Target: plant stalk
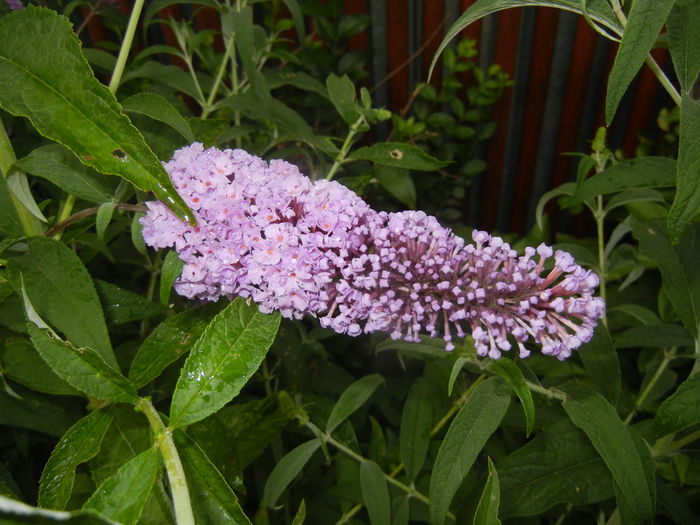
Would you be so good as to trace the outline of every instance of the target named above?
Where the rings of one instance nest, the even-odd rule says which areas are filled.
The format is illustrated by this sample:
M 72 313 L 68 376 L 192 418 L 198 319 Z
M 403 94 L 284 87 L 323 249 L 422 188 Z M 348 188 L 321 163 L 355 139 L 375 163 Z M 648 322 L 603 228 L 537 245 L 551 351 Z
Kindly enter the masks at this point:
M 126 63 L 127 58 L 129 54 L 143 6 L 145 0 L 135 0 L 124 37 L 113 73 L 109 85 L 109 89 L 112 94 L 115 94 L 119 86 Z
M 206 106 L 204 107 L 200 118 L 203 120 L 207 118 L 209 114 L 213 111 L 213 103 L 224 76 L 229 59 L 232 55 L 235 49 L 235 32 L 230 37 L 219 68 L 213 85 L 206 102 Z
M 384 477 L 386 481 L 395 486 L 409 495 L 428 505 L 430 504 L 430 499 L 426 496 L 414 488 L 407 485 L 384 473 Z M 336 440 L 329 434 L 323 431 L 319 431 L 324 440 L 332 445 L 340 451 L 359 462 L 361 463 L 367 460 L 365 458 L 340 442 Z M 446 515 L 455 522 L 456 516 L 450 512 Z M 306 426 L 310 426 L 308 422 Z
M 351 126 L 338 154 L 326 177 L 327 180 L 331 180 L 344 162 L 352 144 L 352 142 L 355 136 L 359 131 L 360 126 L 365 122 L 364 116 L 360 116 Z
M 175 520 L 177 525 L 195 525 L 194 517 L 183 467 L 173 440 L 171 430 L 165 426 L 150 400 L 146 398 L 141 398 L 136 406 L 142 410 L 148 420 L 155 437 L 157 445 L 163 458 L 168 477 L 174 506 Z
M 658 368 L 637 399 L 633 408 L 623 422 L 628 425 L 632 420 L 634 416 L 642 406 L 665 370 L 670 362 L 674 359 L 676 352 L 676 348 L 672 347 L 669 351 L 664 353 L 664 357 Z

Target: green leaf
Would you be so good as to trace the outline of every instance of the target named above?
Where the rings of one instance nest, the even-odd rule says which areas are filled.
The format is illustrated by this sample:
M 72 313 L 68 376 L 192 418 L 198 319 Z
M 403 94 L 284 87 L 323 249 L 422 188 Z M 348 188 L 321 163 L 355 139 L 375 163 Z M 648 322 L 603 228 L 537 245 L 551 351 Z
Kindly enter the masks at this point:
M 568 203 L 569 207 L 594 197 L 627 190 L 668 187 L 673 187 L 676 183 L 674 174 L 676 165 L 675 160 L 670 158 L 650 156 L 626 160 L 605 169 L 582 182 L 576 189 Z
M 233 483 L 242 477 L 244 469 L 263 453 L 273 440 L 278 437 L 292 419 L 309 420 L 303 409 L 294 402 L 286 392 L 283 391 L 260 400 L 254 400 L 247 403 L 238 403 L 227 406 L 203 420 L 188 427 L 188 433 L 196 441 L 229 482 Z M 237 443 L 235 447 L 228 446 L 233 442 Z
M 3 340 L 4 344 L 0 345 L 0 363 L 2 363 L 2 371 L 8 378 L 36 391 L 49 394 L 83 396 L 80 392 L 68 384 L 62 379 L 56 375 L 41 357 L 28 339 L 24 337 L 3 334 Z
M 491 377 L 485 380 L 476 387 L 451 424 L 438 452 L 430 482 L 430 513 L 432 521 L 435 525 L 442 525 L 449 509 L 450 504 L 462 481 L 469 471 L 479 453 L 492 433 L 497 429 L 510 403 L 510 394 L 500 378 Z
M 89 462 L 90 472 L 95 484 L 99 485 L 116 473 L 121 466 L 137 455 L 153 446 L 153 439 L 151 429 L 146 418 L 142 413 L 138 413 L 133 405 L 119 404 L 112 406 L 114 415 L 112 423 L 102 441 L 102 445 L 98 454 Z
M 288 486 L 301 471 L 314 453 L 320 447 L 321 443 L 318 439 L 313 439 L 298 446 L 279 460 L 270 474 L 265 484 L 264 490 L 263 501 L 267 507 L 271 507 L 275 505 L 278 499 Z
M 368 400 L 384 380 L 382 376 L 378 374 L 371 374 L 361 378 L 352 384 L 343 392 L 329 415 L 326 425 L 326 432 L 330 434 L 345 420 Z
M 142 213 L 135 213 L 132 220 L 131 229 L 131 237 L 132 243 L 136 250 L 142 255 L 146 255 L 147 249 L 145 242 L 143 238 L 142 230 L 142 226 L 139 220 L 146 214 Z
M 500 491 L 498 474 L 489 456 L 488 463 L 489 474 L 478 504 L 473 521 L 473 525 L 500 525 L 501 521 L 498 518 L 498 514 L 500 499 Z
M 4 176 L 0 176 L 0 231 L 9 237 L 16 238 L 24 236 L 21 224 L 17 215 L 15 207 L 12 198 Z
M 694 0 L 676 0 L 666 22 L 666 26 L 668 37 L 669 49 L 673 60 L 673 64 L 683 92 L 690 93 L 700 73 L 700 48 L 697 44 L 696 38 L 700 28 L 700 4 Z
M 529 436 L 533 431 L 535 420 L 535 407 L 531 392 L 526 383 L 523 373 L 513 361 L 503 359 L 494 361 L 489 364 L 489 369 L 504 379 L 509 383 L 520 400 L 524 411 L 526 423 L 526 436 Z
M 290 13 L 300 42 L 302 42 L 306 39 L 305 24 L 302 11 L 297 1 L 298 0 L 283 0 L 283 1 Z M 303 500 L 302 503 L 303 506 Z
M 253 10 L 252 6 L 246 5 L 241 9 L 230 8 L 222 18 L 223 28 L 224 32 L 227 32 L 228 26 L 235 34 L 237 51 L 249 80 L 252 83 L 258 71 L 256 70 L 254 58 L 256 53 L 254 30 Z M 230 17 L 230 26 L 225 18 Z M 259 89 L 257 86 L 253 85 L 253 89 Z
M 153 18 L 162 10 L 175 5 L 187 4 L 189 5 L 194 4 L 202 6 L 210 7 L 215 9 L 219 7 L 219 4 L 214 0 L 153 0 L 148 3 L 143 16 L 144 25 L 147 25 L 153 22 Z
M 542 516 L 548 509 L 560 504 L 586 505 L 607 499 L 613 496 L 610 474 L 602 460 L 585 435 L 568 420 L 563 419 L 547 428 L 522 447 L 509 454 L 499 465 L 499 474 L 501 482 L 501 493 L 508 496 L 501 501 L 501 517 L 505 518 L 519 516 Z
M 354 124 L 361 116 L 356 100 L 356 94 L 354 84 L 346 74 L 340 77 L 332 73 L 326 78 L 326 86 L 329 97 L 342 119 L 349 125 Z
M 0 425 L 5 425 L 34 430 L 58 438 L 64 434 L 84 413 L 83 402 L 68 402 L 65 398 L 59 399 L 54 396 L 40 394 L 17 385 L 12 385 L 19 398 L 0 390 Z
M 176 251 L 172 250 L 167 253 L 167 254 L 163 262 L 161 270 L 160 289 L 159 295 L 161 305 L 167 308 L 169 301 L 170 295 L 173 285 L 182 272 L 184 264 L 182 260 L 179 257 Z
M 657 411 L 654 423 L 655 432 L 658 437 L 673 433 L 678 432 L 688 427 L 700 422 L 700 403 L 697 402 L 700 397 L 700 374 L 694 374 L 681 384 L 676 391 L 661 404 Z
M 182 431 L 177 430 L 173 434 L 185 473 L 195 517 L 199 525 L 250 525 L 250 522 L 240 507 L 236 495 L 223 477 L 199 446 Z
M 84 165 L 66 148 L 58 144 L 51 144 L 37 147 L 28 155 L 18 160 L 16 165 L 28 173 L 48 180 L 66 192 L 86 201 L 100 204 L 111 200 L 114 192 L 116 179 L 107 177 Z
M 368 512 L 371 525 L 382 525 L 391 523 L 391 503 L 387 483 L 384 477 L 384 473 L 376 462 L 369 460 L 364 460 L 360 466 L 360 481 L 362 492 L 363 500 Z
M 451 396 L 453 391 L 454 385 L 465 364 L 466 364 L 470 361 L 465 357 L 460 357 L 455 360 L 452 368 L 448 382 L 448 396 Z
M 386 166 L 377 166 L 374 171 L 376 177 L 380 185 L 391 195 L 399 201 L 411 209 L 415 209 L 416 205 L 416 193 L 413 181 L 409 171 L 404 169 Z
M 433 397 L 430 393 L 430 386 L 425 378 L 420 378 L 412 385 L 405 401 L 401 419 L 399 448 L 401 459 L 405 466 L 406 472 L 410 479 L 415 480 L 423 466 L 430 442 L 430 436 L 435 408 L 432 401 Z
M 264 99 L 254 93 L 247 92 L 230 96 L 222 100 L 221 104 L 234 110 L 239 111 L 244 115 L 255 121 L 268 120 L 276 123 L 282 133 L 296 140 L 300 140 L 325 153 L 334 156 L 338 151 L 336 146 L 326 137 L 318 136 L 305 120 L 295 111 L 276 98 Z
M 692 346 L 694 343 L 694 339 L 690 333 L 683 327 L 675 324 L 660 324 L 656 325 L 645 325 L 633 327 L 624 331 L 615 338 L 615 347 L 620 348 L 644 347 L 669 348 L 673 346 Z
M 646 478 L 644 466 L 629 430 L 609 403 L 603 396 L 588 388 L 578 384 L 568 384 L 563 389 L 567 395 L 563 405 L 572 422 L 584 431 L 610 471 L 613 479 L 613 484 L 624 523 L 646 523 L 654 516 L 654 504 Z
M 429 70 L 428 78 L 430 78 L 440 55 L 454 38 L 458 36 L 466 27 L 484 17 L 500 11 L 517 7 L 535 6 L 540 7 L 551 7 L 582 14 L 582 2 L 578 0 L 478 0 L 467 9 L 449 28 L 434 55 Z M 606 0 L 587 0 L 585 4 L 588 16 L 596 23 L 618 34 L 622 33 L 621 29 Z
M 368 147 L 362 147 L 352 152 L 347 158 L 357 160 L 367 160 L 379 165 L 406 169 L 410 170 L 435 171 L 451 163 L 451 161 L 441 161 L 433 157 L 420 148 L 409 144 L 394 142 L 381 142 Z
M 33 306 L 46 321 L 59 329 L 70 340 L 80 346 L 88 346 L 96 350 L 109 364 L 116 366 L 116 361 L 111 346 L 99 298 L 89 274 L 78 256 L 63 243 L 46 238 L 27 238 L 28 251 L 24 254 L 9 260 L 10 279 L 16 291 L 20 289 L 20 274 L 22 274 L 27 294 Z
M 256 305 L 247 305 L 242 298 L 238 298 L 219 314 L 215 317 L 194 346 L 184 365 L 176 386 L 171 407 L 170 423 L 171 429 L 190 424 L 204 418 L 218 410 L 236 396 L 251 376 L 256 372 L 274 339 L 280 322 L 279 314 L 263 314 L 259 312 Z
M 410 509 L 410 497 L 407 495 L 397 497 L 392 501 L 393 515 L 393 519 L 390 525 L 409 525 Z
M 33 524 L 44 524 L 59 523 L 65 525 L 119 525 L 91 511 L 62 512 L 39 509 L 0 495 L 0 522 L 4 525 Z
M 272 90 L 285 85 L 290 85 L 302 90 L 316 93 L 326 99 L 330 98 L 325 85 L 314 77 L 302 72 L 289 71 L 273 69 L 271 70 L 265 70 L 264 73 L 268 87 Z
M 667 296 L 685 327 L 693 336 L 697 336 L 698 311 L 691 294 L 691 289 L 685 269 L 664 231 L 659 225 L 651 222 L 643 222 L 632 219 L 633 236 L 639 241 L 640 253 L 652 259 L 658 264 L 663 280 L 663 286 Z
M 95 510 L 102 515 L 125 525 L 135 525 L 139 520 L 154 484 L 160 468 L 158 449 L 151 447 L 127 462 L 114 475 L 103 482 L 85 504 L 83 508 Z
M 105 312 L 105 316 L 109 325 L 118 325 L 137 320 L 139 320 L 164 313 L 163 308 L 147 299 L 141 295 L 125 289 L 111 283 L 97 279 L 94 282 Z
M 305 501 L 303 498 L 295 515 L 292 522 L 292 525 L 303 525 L 306 517 L 306 508 Z
M 129 113 L 139 113 L 164 123 L 170 126 L 183 136 L 189 143 L 195 142 L 195 138 L 187 121 L 169 101 L 159 94 L 151 92 L 140 92 L 122 101 L 122 106 L 125 111 Z
M 606 124 L 610 125 L 621 99 L 632 81 L 642 66 L 646 58 L 653 47 L 670 12 L 675 0 L 635 0 L 630 9 L 625 29 L 609 76 L 605 108 Z
M 545 231 L 545 227 L 544 210 L 547 203 L 553 199 L 564 195 L 571 196 L 575 190 L 576 184 L 572 182 L 568 182 L 542 195 L 537 204 L 535 213 L 536 223 L 538 227 L 541 231 Z
M 99 206 L 96 216 L 96 231 L 98 240 L 104 243 L 104 237 L 106 230 L 112 219 L 116 205 L 114 202 L 105 202 Z
M 34 198 L 29 186 L 26 174 L 16 170 L 11 170 L 9 175 L 5 180 L 8 188 L 12 194 L 26 209 L 30 213 L 36 218 L 43 222 L 47 222 L 47 220 L 39 208 Z
M 700 207 L 700 143 L 694 139 L 700 132 L 700 101 L 695 100 L 688 95 L 683 94 L 680 108 L 680 124 L 678 158 L 676 169 L 676 182 L 677 186 L 676 195 L 668 215 L 668 232 L 673 244 L 677 243 L 684 229 L 698 214 Z
M 15 11 L 0 19 L 0 34 L 22 34 L 22 39 L 3 39 L 0 43 L 0 75 L 3 79 L 3 88 L 0 92 L 0 107 L 12 114 L 27 117 L 41 134 L 67 147 L 85 164 L 103 173 L 121 176 L 144 191 L 151 191 L 181 217 L 191 220 L 191 213 L 184 202 L 174 189 L 166 171 L 144 141 L 143 137 L 122 112 L 119 104 L 106 87 L 97 81 L 81 51 L 79 40 L 72 31 L 70 21 L 52 10 L 32 7 Z
M 57 339 L 49 335 L 48 331 L 40 329 L 32 323 L 28 323 L 28 331 L 33 344 L 42 357 L 57 375 L 76 388 L 99 399 L 118 402 L 135 402 L 137 398 L 136 390 L 120 372 L 105 362 L 101 356 L 89 347 L 77 347 L 68 342 Z
M 215 315 L 220 311 L 221 306 L 217 304 L 208 304 L 181 312 L 167 319 L 154 328 L 141 345 L 131 363 L 128 377 L 136 387 L 140 388 L 159 376 L 166 367 L 187 353 L 198 340 Z
M 596 327 L 593 338 L 589 342 L 582 346 L 578 353 L 593 384 L 614 406 L 619 396 L 621 387 L 621 373 L 619 360 L 610 335 L 605 325 L 601 323 Z
M 656 324 L 661 324 L 661 321 L 657 315 L 657 314 L 648 308 L 637 304 L 624 304 L 615 306 L 608 309 L 608 313 L 617 312 L 624 313 L 639 322 L 645 324 L 653 325 Z
M 69 501 L 75 478 L 75 470 L 77 466 L 93 458 L 99 451 L 104 436 L 112 421 L 113 417 L 111 410 L 105 409 L 91 413 L 76 423 L 63 435 L 50 456 L 42 472 L 39 489 L 38 505 L 42 507 L 63 510 Z

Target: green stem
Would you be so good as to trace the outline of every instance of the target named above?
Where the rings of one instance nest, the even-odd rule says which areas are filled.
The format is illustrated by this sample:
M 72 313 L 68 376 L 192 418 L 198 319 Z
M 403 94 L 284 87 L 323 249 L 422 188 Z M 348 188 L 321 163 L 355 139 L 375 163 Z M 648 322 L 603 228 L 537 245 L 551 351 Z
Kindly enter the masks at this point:
M 360 127 L 365 121 L 364 117 L 360 116 L 351 126 L 338 154 L 326 177 L 327 180 L 331 180 L 344 162 L 352 144 L 352 142 L 355 136 L 359 131 Z
M 694 356 L 695 361 L 691 372 L 691 376 L 699 372 L 700 372 L 700 320 L 696 328 L 696 333 L 695 337 L 694 342 L 695 349 Z
M 607 273 L 605 251 L 605 240 L 604 227 L 605 213 L 603 205 L 603 197 L 599 195 L 596 199 L 596 209 L 594 214 L 594 218 L 596 223 L 597 234 L 598 256 L 599 277 L 600 281 L 599 288 L 600 292 L 600 296 L 604 301 L 606 298 L 606 281 Z M 607 320 L 605 314 L 602 319 L 603 326 L 607 326 Z
M 229 59 L 232 55 L 235 49 L 235 31 L 230 37 L 213 85 L 208 97 L 206 101 L 206 105 L 202 112 L 201 119 L 204 120 L 213 110 L 213 103 L 224 75 Z
M 146 298 L 149 302 L 152 301 L 155 294 L 156 283 L 161 272 L 162 258 L 162 251 L 159 250 L 156 255 L 155 259 L 150 269 L 151 271 L 146 294 Z M 145 338 L 148 332 L 149 324 L 149 318 L 147 317 L 141 321 L 140 335 L 142 340 Z
M 139 19 L 145 0 L 136 0 L 130 16 L 126 31 L 112 76 L 109 86 L 110 90 L 114 95 L 118 89 L 135 34 Z
M 142 410 L 148 420 L 155 437 L 156 442 L 164 461 L 173 500 L 176 525 L 195 525 L 194 517 L 183 467 L 173 440 L 171 430 L 166 428 L 157 412 L 149 399 L 141 398 L 136 406 Z
M 328 433 L 318 430 L 318 432 L 323 438 L 327 442 L 346 455 L 361 463 L 366 462 L 365 458 L 342 443 L 336 440 Z M 428 505 L 430 504 L 429 498 L 414 488 L 407 485 L 384 473 L 384 477 L 387 482 L 395 486 L 409 495 Z M 456 519 L 454 514 L 450 512 L 446 515 L 454 521 Z M 311 423 L 307 423 L 306 426 L 310 427 Z M 343 523 L 341 520 L 337 523 Z
M 75 203 L 76 199 L 75 195 L 69 194 L 68 195 L 65 202 L 61 209 L 61 210 L 57 219 L 57 223 L 59 224 L 66 220 L 70 216 L 72 212 L 73 207 Z M 62 233 L 63 232 L 59 230 L 53 235 L 53 239 L 60 240 Z
M 670 454 L 676 451 L 681 449 L 687 445 L 699 439 L 700 439 L 700 429 L 683 438 L 673 442 L 671 446 L 668 448 L 667 453 Z
M 532 391 L 542 395 L 550 399 L 554 399 L 562 402 L 566 401 L 566 395 L 562 392 L 546 388 L 526 380 L 525 381 L 527 387 Z
M 668 365 L 673 359 L 675 356 L 676 350 L 675 346 L 667 352 L 665 351 L 664 357 L 658 368 L 637 399 L 633 408 L 624 421 L 625 424 L 629 424 L 635 415 L 642 406 Z
M 27 237 L 44 235 L 44 230 L 41 223 L 21 202 L 11 191 L 9 191 L 10 197 L 14 206 L 24 234 Z M 3 123 L 0 118 L 0 171 L 5 179 L 8 177 L 13 166 L 17 160 L 11 143 Z M 24 173 L 20 171 L 19 177 L 27 177 Z

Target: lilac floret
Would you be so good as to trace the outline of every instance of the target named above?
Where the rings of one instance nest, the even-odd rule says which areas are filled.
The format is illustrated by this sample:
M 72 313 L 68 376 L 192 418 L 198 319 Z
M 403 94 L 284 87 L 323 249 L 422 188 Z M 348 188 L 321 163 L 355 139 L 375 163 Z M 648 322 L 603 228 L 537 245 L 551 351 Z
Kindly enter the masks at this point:
M 309 180 L 293 165 L 281 160 L 266 162 L 242 150 L 220 150 L 195 144 L 177 151 L 166 167 L 178 192 L 195 212 L 197 227 L 181 221 L 161 202 L 147 202 L 148 212 L 141 220 L 145 242 L 156 248 L 174 247 L 185 265 L 174 289 L 189 298 L 211 301 L 239 296 L 252 298 L 264 312 L 279 311 L 286 317 L 298 319 L 308 314 L 319 318 L 321 325 L 352 336 L 383 330 L 396 340 L 419 341 L 420 334 L 443 338 L 447 351 L 454 348 L 453 338 L 471 333 L 478 354 L 496 359 L 515 346 L 521 358 L 530 354 L 524 343 L 533 342 L 540 346 L 542 353 L 564 359 L 591 338 L 597 321 L 604 315 L 604 301 L 594 295 L 598 277 L 576 264 L 571 255 L 542 244 L 519 256 L 505 241 L 481 231 L 473 232 L 471 245 L 421 211 L 393 213 L 376 212 L 350 190 L 335 182 Z M 553 269 L 545 271 L 546 262 L 553 259 Z

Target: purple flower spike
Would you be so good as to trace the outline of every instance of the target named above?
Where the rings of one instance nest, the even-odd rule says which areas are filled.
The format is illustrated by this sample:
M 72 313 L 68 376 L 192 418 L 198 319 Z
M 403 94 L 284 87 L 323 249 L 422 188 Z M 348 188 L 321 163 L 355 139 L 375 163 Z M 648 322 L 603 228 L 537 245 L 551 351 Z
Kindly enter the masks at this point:
M 599 278 L 575 263 L 572 256 L 544 245 L 527 249 L 521 257 L 501 239 L 479 231 L 472 233 L 474 244 L 467 244 L 424 212 L 377 213 L 349 189 L 335 182 L 308 180 L 294 165 L 276 159 L 268 163 L 241 150 L 204 150 L 199 143 L 177 151 L 166 166 L 176 188 L 195 213 L 199 224 L 195 228 L 177 219 L 163 203 L 148 202 L 149 213 L 141 220 L 145 242 L 154 247 L 174 247 L 186 265 L 174 288 L 183 296 L 205 300 L 242 296 L 252 298 L 263 311 L 279 310 L 285 317 L 298 319 L 309 313 L 318 317 L 322 325 L 352 336 L 383 330 L 393 338 L 417 342 L 421 334 L 444 338 L 447 351 L 455 348 L 451 338 L 472 334 L 478 354 L 497 359 L 515 343 L 522 358 L 530 354 L 524 344 L 529 341 L 539 344 L 543 353 L 564 359 L 592 337 L 595 325 L 604 313 L 604 301 L 593 295 Z M 546 263 L 553 258 L 553 268 L 545 273 Z
M 22 9 L 25 7 L 22 1 L 20 0 L 6 0 L 7 5 L 10 10 L 17 10 Z

